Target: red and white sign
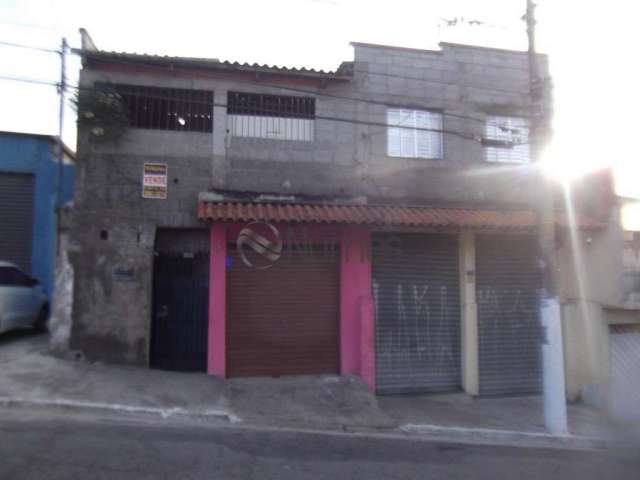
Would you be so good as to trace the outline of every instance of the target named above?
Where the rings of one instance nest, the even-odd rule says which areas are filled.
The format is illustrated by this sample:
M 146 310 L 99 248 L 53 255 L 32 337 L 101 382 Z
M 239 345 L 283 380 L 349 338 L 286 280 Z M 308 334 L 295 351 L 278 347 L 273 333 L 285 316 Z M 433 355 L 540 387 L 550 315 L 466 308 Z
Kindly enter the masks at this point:
M 142 198 L 158 199 L 167 199 L 167 188 L 168 168 L 167 164 L 155 163 L 145 163 L 143 169 L 143 181 Z

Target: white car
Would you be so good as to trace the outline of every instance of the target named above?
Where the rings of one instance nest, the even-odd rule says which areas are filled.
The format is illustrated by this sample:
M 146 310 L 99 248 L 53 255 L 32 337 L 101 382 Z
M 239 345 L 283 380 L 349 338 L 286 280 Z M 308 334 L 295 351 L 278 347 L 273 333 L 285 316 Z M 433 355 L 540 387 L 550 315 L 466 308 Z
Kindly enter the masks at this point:
M 20 270 L 16 265 L 0 260 L 0 333 L 19 328 L 30 328 L 45 329 L 49 313 L 49 305 L 47 297 L 39 281 Z

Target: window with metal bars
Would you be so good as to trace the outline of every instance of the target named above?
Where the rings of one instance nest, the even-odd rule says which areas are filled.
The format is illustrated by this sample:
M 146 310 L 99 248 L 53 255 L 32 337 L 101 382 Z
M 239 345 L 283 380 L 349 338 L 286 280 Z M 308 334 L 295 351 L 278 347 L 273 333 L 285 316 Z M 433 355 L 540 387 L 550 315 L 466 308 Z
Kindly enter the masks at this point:
M 96 84 L 96 88 L 106 91 L 118 93 L 125 104 L 131 127 L 144 129 L 186 131 L 193 132 L 213 132 L 213 91 L 141 86 L 119 84 L 115 85 Z
M 315 99 L 311 97 L 273 95 L 238 92 L 228 92 L 227 101 L 227 107 L 229 130 L 232 136 L 289 140 L 310 141 L 314 138 Z
M 486 147 L 486 159 L 490 162 L 519 163 L 526 163 L 530 162 L 529 142 L 529 127 L 527 119 L 516 117 L 494 116 L 488 116 L 485 128 L 485 138 L 481 141 Z
M 315 116 L 315 99 L 310 97 L 288 96 L 236 92 L 228 92 L 227 105 L 227 110 L 228 114 L 241 115 L 264 116 L 313 119 Z

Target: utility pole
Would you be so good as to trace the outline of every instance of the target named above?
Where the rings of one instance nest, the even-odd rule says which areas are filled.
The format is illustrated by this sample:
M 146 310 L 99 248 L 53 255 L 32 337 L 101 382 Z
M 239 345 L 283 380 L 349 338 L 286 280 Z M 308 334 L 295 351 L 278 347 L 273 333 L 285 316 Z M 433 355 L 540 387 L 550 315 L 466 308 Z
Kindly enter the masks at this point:
M 66 56 L 68 48 L 68 44 L 66 38 L 62 38 L 60 54 L 61 62 L 61 74 L 59 86 L 59 110 L 58 129 L 57 154 L 58 170 L 57 181 L 56 206 L 57 225 L 56 232 L 56 247 L 58 254 L 60 250 L 61 234 L 61 207 L 62 209 L 61 200 L 63 195 L 64 177 L 64 146 L 63 141 L 64 119 L 65 104 L 66 82 Z
M 539 169 L 541 185 L 538 201 L 538 229 L 539 263 L 542 283 L 539 296 L 540 306 L 540 321 L 542 332 L 542 357 L 545 425 L 549 433 L 556 435 L 568 435 L 561 314 L 556 282 L 557 271 L 555 245 L 555 220 L 552 182 Z M 527 26 L 530 99 L 531 112 L 530 121 L 530 145 L 532 161 L 540 167 L 542 145 L 548 140 L 550 128 L 548 115 L 546 79 L 540 78 L 538 60 L 535 49 L 535 5 L 533 0 L 526 0 L 526 17 Z

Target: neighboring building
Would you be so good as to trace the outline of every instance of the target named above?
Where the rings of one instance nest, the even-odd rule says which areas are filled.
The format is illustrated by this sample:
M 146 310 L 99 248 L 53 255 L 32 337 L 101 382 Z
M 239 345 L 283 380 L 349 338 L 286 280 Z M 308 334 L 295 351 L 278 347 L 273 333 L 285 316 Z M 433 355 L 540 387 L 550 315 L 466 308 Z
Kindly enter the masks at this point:
M 638 281 L 640 271 L 638 233 L 624 230 L 621 220 L 621 211 L 630 200 L 619 198 L 614 200 L 614 208 L 610 209 L 607 227 L 595 235 L 588 232 L 576 233 L 573 240 L 574 249 L 569 241 L 560 250 L 561 267 L 565 273 L 562 287 L 567 388 L 570 399 L 584 401 L 590 404 L 608 409 L 614 416 L 625 419 L 640 418 L 640 318 L 639 286 Z M 613 191 L 610 175 L 595 174 L 609 179 L 609 190 Z M 593 197 L 598 197 L 598 190 L 590 192 Z
M 336 373 L 360 375 L 378 393 L 464 390 L 475 395 L 535 393 L 541 390 L 540 330 L 538 312 L 539 266 L 537 262 L 535 205 L 540 192 L 540 172 L 530 164 L 527 120 L 530 116 L 527 53 L 449 44 L 432 51 L 354 43 L 355 58 L 331 72 L 99 51 L 85 37 L 81 89 L 121 103 L 129 123 L 121 137 L 109 140 L 94 111 L 80 112 L 78 176 L 71 258 L 76 275 L 71 346 L 91 358 L 179 370 L 199 370 L 222 376 Z M 610 197 L 603 195 L 597 208 L 578 208 L 579 230 L 597 237 L 606 225 Z M 556 223 L 559 232 L 567 232 L 568 216 L 559 211 Z M 545 56 L 539 57 L 543 72 L 547 71 Z M 121 112 L 116 105 L 111 111 L 115 119 Z M 143 171 L 148 184 L 143 193 Z M 565 246 L 569 236 L 558 236 Z
M 0 260 L 12 262 L 39 280 L 49 296 L 53 293 L 56 250 L 57 217 L 56 209 L 73 199 L 74 167 L 74 153 L 64 146 L 62 166 L 59 162 L 57 154 L 58 142 L 56 137 L 42 135 L 6 132 L 0 132 L 0 220 L 2 232 L 0 236 Z

